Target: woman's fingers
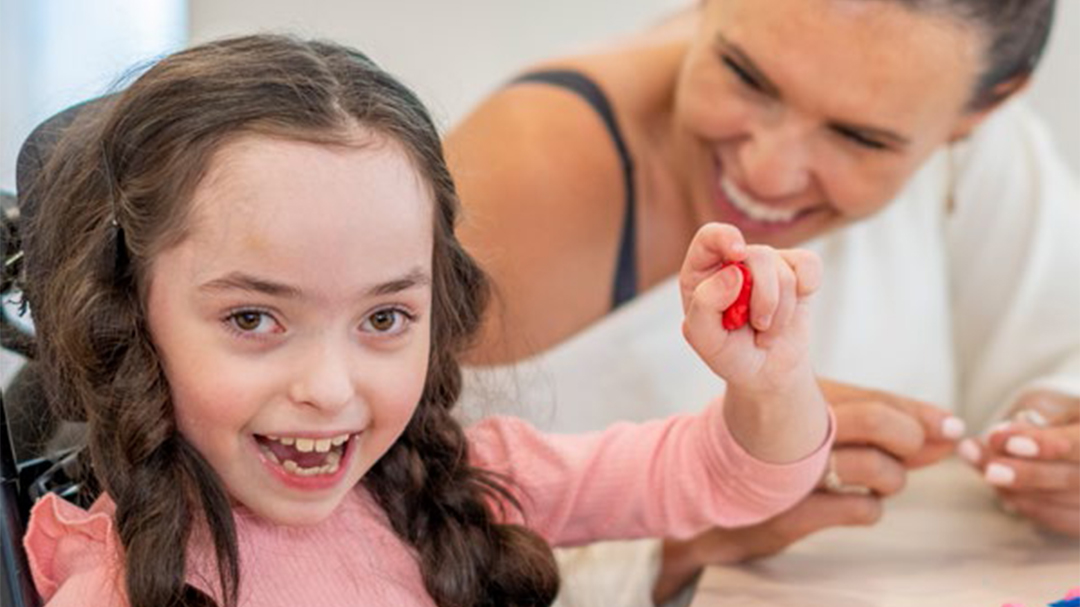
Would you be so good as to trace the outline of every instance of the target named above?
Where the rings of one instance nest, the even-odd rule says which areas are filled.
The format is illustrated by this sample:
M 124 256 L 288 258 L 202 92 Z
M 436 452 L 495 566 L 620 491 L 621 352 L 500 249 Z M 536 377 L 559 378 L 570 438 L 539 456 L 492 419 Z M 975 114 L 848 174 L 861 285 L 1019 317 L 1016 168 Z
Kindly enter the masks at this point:
M 880 401 L 862 401 L 857 404 L 851 403 L 832 407 L 837 421 L 836 444 L 841 445 L 867 445 L 884 451 L 899 459 L 904 459 L 916 455 L 926 441 L 926 433 L 919 421 L 906 413 Z
M 1053 426 L 1061 426 L 1080 423 L 1080 398 L 1046 390 L 1036 390 L 1024 394 L 1018 400 L 1014 409 L 1013 420 L 1038 427 Z
M 1003 502 L 1018 513 L 1034 521 L 1039 525 L 1052 531 L 1073 537 L 1080 537 L 1080 506 L 1065 504 L 1038 493 L 1023 493 L 1003 496 Z
M 1039 428 L 1021 424 L 1013 424 L 992 432 L 987 441 L 990 451 L 1004 455 L 1047 461 L 1059 460 L 1080 463 L 1080 424 L 1075 423 L 1065 426 Z
M 925 442 L 943 441 L 951 445 L 965 434 L 965 423 L 948 411 L 923 401 L 883 391 L 864 388 L 819 377 L 819 385 L 829 403 L 839 412 L 841 407 L 851 406 L 858 407 L 871 403 L 883 405 L 895 410 L 918 422 L 923 429 Z
M 882 515 L 881 499 L 873 496 L 828 494 L 819 492 L 810 494 L 806 499 L 787 511 L 759 524 L 735 529 L 716 528 L 700 535 L 689 541 L 695 544 L 693 552 L 700 557 L 699 566 L 718 564 L 732 564 L 776 554 L 796 542 L 818 531 L 839 526 L 862 526 L 875 524 Z
M 1038 461 L 1006 457 L 992 456 L 987 459 L 982 469 L 984 478 L 992 485 L 1017 491 L 1030 491 L 1063 490 L 1080 491 L 1080 466 L 1068 461 Z
M 878 449 L 867 447 L 840 447 L 833 450 L 831 465 L 839 483 L 845 486 L 864 487 L 874 494 L 881 496 L 891 496 L 901 491 L 906 484 L 906 469 L 898 460 Z

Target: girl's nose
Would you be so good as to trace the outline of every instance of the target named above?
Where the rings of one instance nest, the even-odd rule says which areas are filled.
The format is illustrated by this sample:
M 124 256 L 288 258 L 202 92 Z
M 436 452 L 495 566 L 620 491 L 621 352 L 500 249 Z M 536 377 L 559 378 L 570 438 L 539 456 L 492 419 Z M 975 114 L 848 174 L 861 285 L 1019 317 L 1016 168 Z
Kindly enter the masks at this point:
M 745 185 L 751 194 L 762 199 L 779 199 L 801 193 L 809 186 L 811 173 L 805 133 L 795 125 L 782 122 L 770 125 L 763 125 L 746 140 L 742 142 L 739 157 Z
M 313 346 L 297 363 L 296 373 L 291 383 L 289 396 L 294 403 L 319 408 L 332 413 L 340 410 L 353 400 L 356 393 L 353 374 L 354 363 L 343 349 L 332 345 L 321 344 Z

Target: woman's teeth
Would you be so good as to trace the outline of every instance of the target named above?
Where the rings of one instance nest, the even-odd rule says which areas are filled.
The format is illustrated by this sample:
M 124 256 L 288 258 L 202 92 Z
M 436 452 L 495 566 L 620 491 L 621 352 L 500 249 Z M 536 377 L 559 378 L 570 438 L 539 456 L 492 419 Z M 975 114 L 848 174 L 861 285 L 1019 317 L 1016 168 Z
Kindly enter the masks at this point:
M 793 221 L 798 214 L 798 210 L 785 210 L 758 203 L 750 196 L 742 191 L 728 179 L 721 179 L 720 186 L 723 193 L 733 206 L 752 220 L 767 223 L 787 223 Z

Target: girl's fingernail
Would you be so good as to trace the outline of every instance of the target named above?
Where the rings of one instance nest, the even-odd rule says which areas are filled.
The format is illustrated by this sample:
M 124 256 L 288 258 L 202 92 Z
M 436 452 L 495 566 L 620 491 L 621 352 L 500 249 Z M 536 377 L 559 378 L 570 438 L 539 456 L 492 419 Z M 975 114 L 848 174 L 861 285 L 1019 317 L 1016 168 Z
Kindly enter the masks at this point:
M 985 476 L 986 480 L 992 484 L 1000 486 L 1007 486 L 1012 485 L 1015 480 L 1015 472 L 1011 467 L 998 463 L 993 463 L 986 467 Z
M 1034 440 L 1029 437 L 1023 436 L 1012 436 L 1006 441 L 1005 448 L 1006 452 L 1012 455 L 1020 457 L 1036 457 L 1040 451 L 1038 445 Z
M 955 417 L 949 417 L 942 422 L 941 431 L 943 436 L 952 440 L 956 440 L 962 437 L 965 433 L 966 427 L 963 421 Z
M 739 286 L 742 273 L 737 266 L 732 265 L 725 268 L 721 271 L 721 275 L 725 288 L 733 289 Z
M 977 465 L 981 458 L 981 449 L 975 441 L 971 439 L 966 439 L 960 443 L 957 449 L 960 456 L 972 465 Z

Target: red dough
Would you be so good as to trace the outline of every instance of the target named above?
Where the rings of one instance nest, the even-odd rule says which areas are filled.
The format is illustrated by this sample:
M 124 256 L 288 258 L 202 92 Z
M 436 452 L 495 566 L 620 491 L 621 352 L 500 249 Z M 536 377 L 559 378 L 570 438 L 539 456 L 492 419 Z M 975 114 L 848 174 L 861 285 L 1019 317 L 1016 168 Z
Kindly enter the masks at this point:
M 749 319 L 750 298 L 753 284 L 752 274 L 743 262 L 727 262 L 721 266 L 721 270 L 731 265 L 738 267 L 742 274 L 743 279 L 740 291 L 734 303 L 724 310 L 722 317 L 722 325 L 725 330 L 732 331 L 739 329 L 747 323 Z

